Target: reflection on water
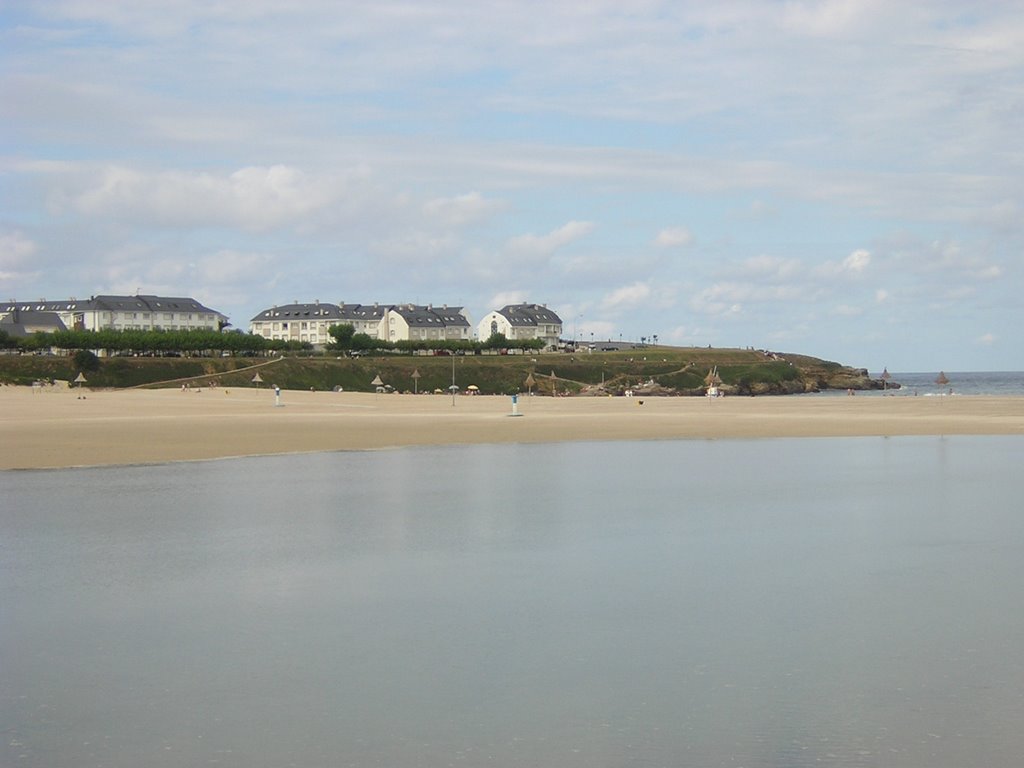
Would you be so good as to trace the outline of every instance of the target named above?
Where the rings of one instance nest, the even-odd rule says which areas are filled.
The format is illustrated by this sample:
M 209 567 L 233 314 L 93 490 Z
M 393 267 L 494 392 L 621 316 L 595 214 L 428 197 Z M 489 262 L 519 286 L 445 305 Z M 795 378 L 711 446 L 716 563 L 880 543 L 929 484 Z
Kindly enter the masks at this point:
M 0 723 L 0 765 L 25 766 L 588 766 L 667 765 L 775 767 L 820 765 L 921 767 L 1012 764 L 1024 750 L 1024 621 L 1018 608 L 1024 576 L 1024 518 L 1019 514 L 1021 438 L 934 438 L 667 442 L 448 448 L 247 459 L 154 467 L 0 473 Z

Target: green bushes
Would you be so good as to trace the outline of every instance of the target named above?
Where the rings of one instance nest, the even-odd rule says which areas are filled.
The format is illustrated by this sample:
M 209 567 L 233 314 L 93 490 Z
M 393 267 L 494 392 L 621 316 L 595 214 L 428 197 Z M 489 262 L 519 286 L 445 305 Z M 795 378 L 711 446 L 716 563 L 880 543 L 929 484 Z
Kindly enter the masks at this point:
M 52 355 L 44 354 L 0 355 L 0 381 L 23 384 L 39 379 L 73 380 L 79 371 L 86 371 L 90 387 L 123 387 L 145 385 L 179 386 L 183 378 L 202 386 L 215 379 L 224 387 L 251 387 L 256 365 L 266 386 L 276 384 L 286 389 L 372 391 L 376 375 L 399 392 L 449 390 L 454 367 L 456 384 L 463 390 L 475 384 L 482 394 L 510 394 L 527 391 L 526 378 L 531 375 L 535 394 L 550 395 L 553 372 L 558 392 L 574 392 L 604 383 L 608 392 L 616 392 L 652 381 L 672 394 L 695 395 L 703 393 L 706 373 L 716 365 L 723 384 L 740 394 L 778 394 L 805 390 L 803 382 L 818 382 L 822 389 L 831 385 L 820 373 L 831 366 L 813 358 L 768 360 L 755 351 L 660 348 L 656 353 L 638 356 L 636 351 L 580 353 L 414 355 L 389 351 L 356 358 L 301 352 L 282 358 L 227 356 L 201 352 L 179 357 L 121 355 L 100 359 L 97 370 L 84 368 L 78 355 Z M 245 334 L 225 334 L 251 339 Z M 842 388 L 852 386 L 846 378 Z
M 251 355 L 282 349 L 309 349 L 312 345 L 302 342 L 272 341 L 256 335 L 237 332 L 226 332 L 197 330 L 177 331 L 153 330 L 119 330 L 108 329 L 97 331 L 74 330 L 46 333 L 40 332 L 18 340 L 18 348 L 24 351 L 36 351 L 49 349 L 70 350 L 101 350 L 111 354 L 122 353 L 145 354 L 172 354 L 224 352 L 241 355 Z
M 72 358 L 75 366 L 80 372 L 92 372 L 100 369 L 100 360 L 92 351 L 85 349 L 81 349 L 76 351 Z

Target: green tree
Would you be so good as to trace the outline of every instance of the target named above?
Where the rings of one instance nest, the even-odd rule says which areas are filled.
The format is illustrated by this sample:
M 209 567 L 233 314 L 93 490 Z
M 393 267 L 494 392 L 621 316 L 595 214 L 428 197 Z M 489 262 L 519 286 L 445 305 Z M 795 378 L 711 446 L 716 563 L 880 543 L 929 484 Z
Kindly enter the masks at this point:
M 51 346 L 51 334 L 40 332 L 36 332 L 24 337 L 18 339 L 18 346 L 22 351 L 35 352 Z
M 333 349 L 342 351 L 352 349 L 353 338 L 355 334 L 355 329 L 353 325 L 349 324 L 341 324 L 337 325 L 333 325 L 328 328 L 328 333 L 335 341 L 329 346 Z
M 506 349 L 509 347 L 509 343 L 505 335 L 496 331 L 482 344 L 483 348 L 490 349 Z
M 100 360 L 93 352 L 87 349 L 80 349 L 73 355 L 73 360 L 76 368 L 80 371 L 97 371 L 100 367 Z
M 365 333 L 354 333 L 351 338 L 351 349 L 354 351 L 368 351 L 376 348 L 375 341 L 377 341 Z

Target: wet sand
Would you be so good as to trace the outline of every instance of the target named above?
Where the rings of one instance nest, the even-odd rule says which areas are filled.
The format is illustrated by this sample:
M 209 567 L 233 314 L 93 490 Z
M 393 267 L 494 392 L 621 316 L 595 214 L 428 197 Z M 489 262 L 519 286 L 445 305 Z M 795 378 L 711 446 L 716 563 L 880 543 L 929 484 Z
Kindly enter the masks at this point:
M 1024 434 L 1024 397 L 802 396 L 745 398 L 581 398 L 519 397 L 518 417 L 513 417 L 510 396 L 458 396 L 453 403 L 451 396 L 282 391 L 278 407 L 273 390 L 237 389 L 96 391 L 2 386 L 0 390 L 0 469 L 61 467 L 153 463 L 243 456 L 342 450 L 368 450 L 417 445 L 673 439 L 930 435 L 976 434 L 981 435 Z

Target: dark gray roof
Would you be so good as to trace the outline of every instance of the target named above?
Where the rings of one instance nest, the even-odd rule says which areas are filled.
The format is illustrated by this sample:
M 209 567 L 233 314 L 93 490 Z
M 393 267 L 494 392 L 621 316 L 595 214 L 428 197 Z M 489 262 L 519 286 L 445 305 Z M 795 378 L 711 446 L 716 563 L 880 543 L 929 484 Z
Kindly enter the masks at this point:
M 512 326 L 535 326 L 542 323 L 547 324 L 561 324 L 562 321 L 555 312 L 539 304 L 525 304 L 507 305 L 496 312 L 506 318 Z
M 192 298 L 186 297 L 165 297 L 153 295 L 119 296 L 113 295 L 102 295 L 92 298 L 98 308 L 123 311 L 137 308 L 154 312 L 162 311 L 207 313 L 222 314 L 209 308 Z
M 344 316 L 339 306 L 335 304 L 314 302 L 315 303 L 296 303 L 277 306 L 260 312 L 251 321 L 262 321 L 274 319 L 287 320 L 309 319 L 342 320 Z
M 64 312 L 92 308 L 92 300 L 67 299 L 58 301 L 40 299 L 36 301 L 18 301 L 13 299 L 6 302 L 0 303 L 0 312 L 26 312 L 30 311 L 47 312 Z
M 226 317 L 221 313 L 205 306 L 194 299 L 185 297 L 164 297 L 152 295 L 123 296 L 119 295 L 99 295 L 84 299 L 67 299 L 52 301 L 41 299 L 37 301 L 11 301 L 0 304 L 0 312 L 27 311 L 64 312 L 73 311 L 134 311 L 138 310 L 155 312 L 164 311 L 211 313 Z
M 463 307 L 449 307 L 439 308 L 409 304 L 396 305 L 375 303 L 371 305 L 353 304 L 314 303 L 310 304 L 297 303 L 277 306 L 262 311 L 252 318 L 251 322 L 272 320 L 323 319 L 336 321 L 340 323 L 355 322 L 379 321 L 390 309 L 401 315 L 411 327 L 469 327 L 469 322 L 462 313 Z
M 431 306 L 423 306 L 408 304 L 393 306 L 392 310 L 399 314 L 411 327 L 469 327 L 468 321 L 462 313 L 462 307 L 444 307 L 439 309 Z
M 53 312 L 30 310 L 16 310 L 0 318 L 0 327 L 12 337 L 25 337 L 37 331 L 48 332 L 67 331 L 66 327 L 57 314 Z
M 379 320 L 382 318 L 390 307 L 390 305 L 382 305 L 377 302 L 372 305 L 348 304 L 341 304 L 340 309 L 343 317 L 352 320 L 366 321 Z

